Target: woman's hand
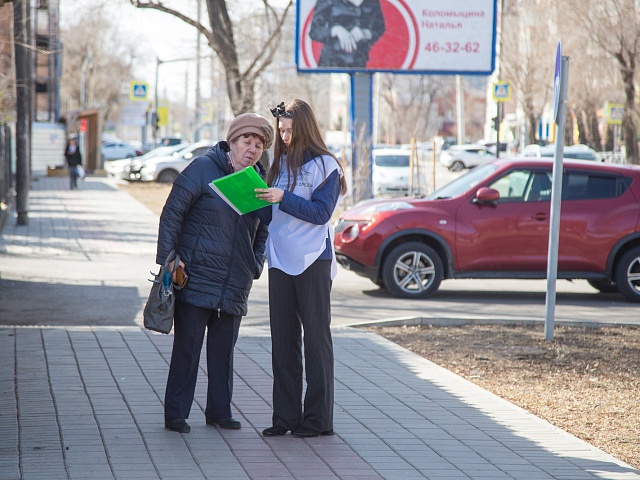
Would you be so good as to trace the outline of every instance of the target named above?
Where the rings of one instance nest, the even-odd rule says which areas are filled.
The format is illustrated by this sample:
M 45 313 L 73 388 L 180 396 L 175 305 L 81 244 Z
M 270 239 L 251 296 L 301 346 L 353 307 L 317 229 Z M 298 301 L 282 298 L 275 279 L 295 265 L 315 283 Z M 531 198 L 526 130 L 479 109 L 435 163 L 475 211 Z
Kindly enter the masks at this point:
M 174 267 L 175 259 L 168 264 L 168 270 L 169 272 L 173 272 L 172 279 L 173 282 L 177 281 L 176 280 L 176 274 L 174 270 Z M 184 262 L 182 262 L 182 260 L 179 262 L 179 266 L 183 268 L 184 270 L 185 266 Z
M 284 191 L 278 188 L 272 187 L 273 188 L 262 189 L 258 188 L 254 190 L 256 193 L 256 197 L 262 200 L 266 201 L 270 203 L 277 203 L 282 201 L 284 195 Z

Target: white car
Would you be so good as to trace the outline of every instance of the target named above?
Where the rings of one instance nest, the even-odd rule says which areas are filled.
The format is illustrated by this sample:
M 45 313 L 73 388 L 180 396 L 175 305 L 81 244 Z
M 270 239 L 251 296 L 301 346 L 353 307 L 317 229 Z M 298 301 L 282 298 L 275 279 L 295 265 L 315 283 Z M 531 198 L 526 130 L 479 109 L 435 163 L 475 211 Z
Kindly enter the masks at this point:
M 151 150 L 143 155 L 135 158 L 135 160 L 129 158 L 107 161 L 105 161 L 105 170 L 108 176 L 127 180 L 131 180 L 130 175 L 131 165 L 133 161 L 138 162 L 142 162 L 154 157 L 170 155 L 179 150 L 184 148 L 186 144 L 179 144 L 181 145 L 165 146 L 161 146 Z
M 194 158 L 204 155 L 214 144 L 208 141 L 180 145 L 182 148 L 168 155 L 157 156 L 140 161 L 140 159 L 134 159 L 131 163 L 129 174 L 129 180 L 152 181 L 156 181 L 160 183 L 173 183 L 180 173 Z
M 119 159 L 132 158 L 137 156 L 137 152 L 134 147 L 125 142 L 116 139 L 112 140 L 104 140 L 103 139 L 101 149 L 102 160 L 114 160 Z
M 577 159 L 595 161 L 601 161 L 596 151 L 584 144 L 576 144 L 578 145 L 566 146 L 564 148 L 563 158 L 572 159 Z M 555 157 L 555 145 L 540 146 L 533 144 L 525 147 L 523 154 L 524 157 L 533 157 L 537 158 L 548 157 Z
M 474 144 L 466 144 L 464 145 L 455 145 L 446 150 L 443 150 L 440 154 L 440 162 L 450 170 L 456 172 L 460 171 L 465 168 L 472 168 L 495 160 L 496 156 L 483 146 Z
M 409 191 L 410 175 L 410 160 L 411 150 L 403 149 L 381 148 L 374 148 L 373 153 L 372 182 L 374 196 L 387 195 L 408 195 Z M 417 168 L 414 167 L 414 193 L 418 193 Z

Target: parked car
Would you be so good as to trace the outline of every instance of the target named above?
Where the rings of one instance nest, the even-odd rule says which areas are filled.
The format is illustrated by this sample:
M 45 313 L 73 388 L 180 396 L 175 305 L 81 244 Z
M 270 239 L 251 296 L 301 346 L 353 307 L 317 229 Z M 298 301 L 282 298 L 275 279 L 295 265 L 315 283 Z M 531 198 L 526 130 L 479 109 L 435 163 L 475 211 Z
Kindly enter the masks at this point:
M 336 258 L 342 266 L 370 279 L 397 297 L 422 298 L 435 294 L 444 278 L 500 278 L 545 279 L 547 270 L 553 161 L 549 159 L 520 159 L 499 159 L 475 168 L 423 199 L 405 198 L 366 201 L 341 214 L 335 226 Z M 564 163 L 558 261 L 558 279 L 585 279 L 599 291 L 618 291 L 632 302 L 640 302 L 640 167 L 635 165 L 617 165 L 567 159 Z
M 179 137 L 173 136 L 169 136 L 167 137 L 163 137 L 160 142 L 161 145 L 166 146 L 171 146 L 178 145 L 183 143 L 183 139 Z
M 564 148 L 563 158 L 572 159 L 577 159 L 595 161 L 601 161 L 596 151 L 586 145 L 580 144 L 576 144 L 578 145 L 566 146 Z M 532 144 L 525 147 L 523 154 L 524 157 L 531 157 L 538 158 L 555 156 L 555 145 L 549 145 L 543 146 Z
M 139 162 L 143 162 L 151 158 L 170 155 L 179 150 L 183 149 L 186 145 L 177 145 L 173 146 L 164 146 L 153 149 L 138 157 L 134 160 L 130 158 L 114 160 L 105 162 L 105 170 L 109 176 L 120 178 L 127 180 L 131 180 L 130 175 L 132 161 Z
M 387 195 L 407 195 L 409 192 L 411 172 L 410 162 L 411 150 L 406 149 L 390 148 L 383 147 L 373 149 L 372 184 L 374 196 Z M 418 189 L 417 167 L 414 167 L 414 192 Z
M 466 144 L 464 145 L 454 145 L 440 153 L 440 162 L 450 170 L 455 172 L 460 171 L 466 168 L 472 168 L 492 161 L 496 159 L 495 155 L 490 152 L 486 147 L 474 144 Z
M 204 154 L 213 146 L 212 142 L 205 141 L 182 145 L 180 149 L 171 154 L 158 156 L 144 160 L 136 159 L 131 163 L 129 174 L 129 180 L 152 181 L 156 181 L 160 183 L 173 183 L 179 174 L 193 159 Z
M 103 160 L 112 160 L 136 157 L 138 154 L 135 148 L 127 143 L 116 139 L 111 140 L 102 140 L 101 153 Z

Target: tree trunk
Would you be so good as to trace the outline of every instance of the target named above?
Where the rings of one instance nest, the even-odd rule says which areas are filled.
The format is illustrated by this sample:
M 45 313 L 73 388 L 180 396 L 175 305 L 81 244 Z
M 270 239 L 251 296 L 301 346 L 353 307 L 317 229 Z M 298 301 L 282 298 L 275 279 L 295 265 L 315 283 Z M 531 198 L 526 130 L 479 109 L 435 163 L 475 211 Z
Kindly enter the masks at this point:
M 624 139 L 626 151 L 626 163 L 635 164 L 640 164 L 637 136 L 637 128 L 635 116 L 635 86 L 634 81 L 636 70 L 634 57 L 630 56 L 629 60 L 626 64 L 619 59 L 625 92 L 625 107 L 622 125 L 622 132 Z
M 574 122 L 576 121 L 575 116 L 573 110 L 569 110 L 566 114 L 566 126 L 564 134 L 564 145 L 571 145 L 575 144 L 574 133 Z
M 602 139 L 600 134 L 598 117 L 595 108 L 589 106 L 587 121 L 589 125 L 589 137 L 590 141 L 589 146 L 598 152 L 602 151 Z
M 606 126 L 604 146 L 604 151 L 610 152 L 613 151 L 614 143 L 614 136 L 615 130 L 613 125 L 608 125 Z
M 578 143 L 588 145 L 590 142 L 590 137 L 585 118 L 587 115 L 586 111 L 583 110 L 578 113 L 576 118 L 578 129 Z
M 528 144 L 535 144 L 536 142 L 536 130 L 538 117 L 534 114 L 531 113 L 527 115 L 529 127 L 527 132 L 528 134 Z

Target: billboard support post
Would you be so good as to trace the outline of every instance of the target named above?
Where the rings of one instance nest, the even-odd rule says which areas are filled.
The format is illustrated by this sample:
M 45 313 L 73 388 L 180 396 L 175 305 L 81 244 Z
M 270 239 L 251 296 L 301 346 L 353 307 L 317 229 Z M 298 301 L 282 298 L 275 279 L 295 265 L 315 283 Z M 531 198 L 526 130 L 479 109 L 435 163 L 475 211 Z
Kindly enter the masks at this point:
M 350 73 L 351 87 L 351 136 L 353 144 L 352 161 L 352 176 L 354 184 L 352 188 L 352 199 L 356 202 L 373 196 L 372 187 L 372 167 L 373 133 L 372 74 L 367 72 Z M 366 182 L 355 183 L 359 171 L 367 172 L 368 177 Z M 365 162 L 365 165 L 358 165 L 360 161 Z

